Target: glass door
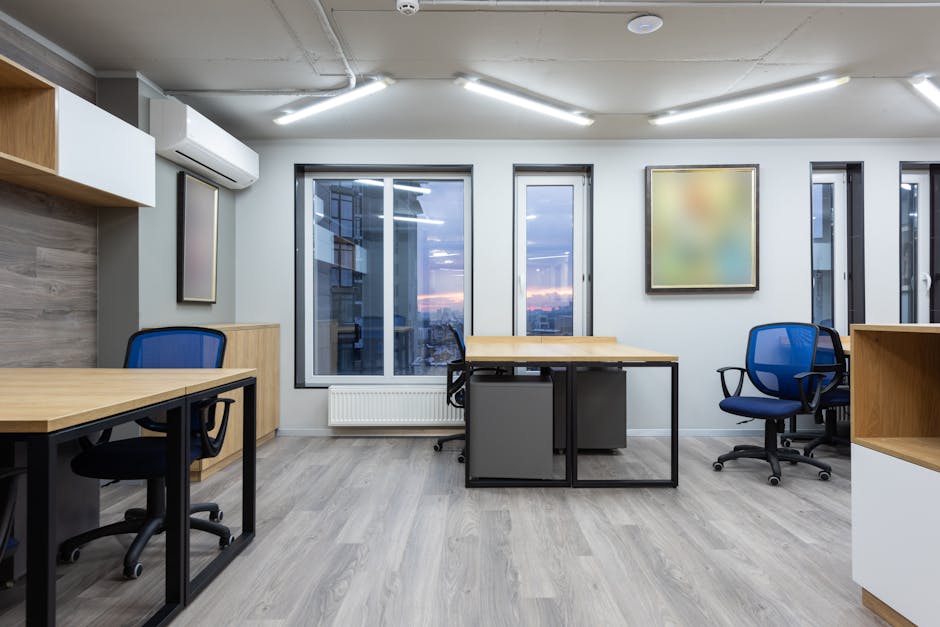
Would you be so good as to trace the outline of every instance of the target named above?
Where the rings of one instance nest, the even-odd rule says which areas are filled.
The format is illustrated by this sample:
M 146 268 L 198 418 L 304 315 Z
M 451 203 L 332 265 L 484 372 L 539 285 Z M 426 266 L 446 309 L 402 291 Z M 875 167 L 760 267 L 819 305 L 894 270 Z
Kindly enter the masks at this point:
M 812 179 L 812 315 L 813 323 L 837 329 L 843 335 L 848 335 L 847 313 L 848 307 L 847 303 L 846 200 L 846 177 L 843 171 L 813 172 Z
M 905 323 L 930 323 L 930 308 L 932 281 L 932 272 L 930 256 L 930 200 L 929 173 L 925 171 L 902 171 L 900 190 L 900 322 Z

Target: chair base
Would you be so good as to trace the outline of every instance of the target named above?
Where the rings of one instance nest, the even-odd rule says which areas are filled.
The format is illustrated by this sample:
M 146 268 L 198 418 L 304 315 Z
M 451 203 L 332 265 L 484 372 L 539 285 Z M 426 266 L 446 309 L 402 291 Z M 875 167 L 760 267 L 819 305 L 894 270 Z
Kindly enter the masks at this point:
M 763 447 L 751 445 L 736 445 L 731 452 L 719 456 L 713 464 L 714 470 L 718 471 L 722 470 L 725 462 L 736 459 L 758 459 L 766 461 L 770 464 L 772 472 L 767 481 L 772 485 L 778 485 L 781 479 L 781 474 L 780 460 L 792 463 L 790 464 L 802 463 L 810 465 L 820 469 L 818 475 L 820 480 L 828 480 L 831 476 L 831 466 L 801 454 L 794 449 L 779 447 L 777 442 L 778 428 L 782 419 L 765 419 L 765 442 Z
M 129 579 L 136 579 L 142 573 L 143 567 L 140 558 L 145 546 L 153 536 L 165 532 L 165 482 L 163 478 L 147 480 L 147 508 L 133 508 L 126 511 L 123 520 L 81 533 L 62 542 L 59 548 L 59 559 L 70 564 L 79 558 L 81 547 L 96 539 L 119 534 L 136 534 L 124 557 L 123 564 L 123 575 Z M 230 529 L 220 523 L 223 515 L 218 505 L 213 503 L 196 503 L 191 506 L 190 514 L 205 512 L 210 513 L 210 520 L 190 516 L 190 527 L 219 536 L 219 548 L 226 548 L 234 539 Z
M 833 410 L 827 410 L 825 413 L 825 428 L 823 432 L 809 442 L 803 449 L 804 455 L 808 456 L 812 456 L 815 449 L 820 445 L 839 446 L 849 446 L 851 443 L 850 439 L 837 434 L 838 427 L 837 412 Z

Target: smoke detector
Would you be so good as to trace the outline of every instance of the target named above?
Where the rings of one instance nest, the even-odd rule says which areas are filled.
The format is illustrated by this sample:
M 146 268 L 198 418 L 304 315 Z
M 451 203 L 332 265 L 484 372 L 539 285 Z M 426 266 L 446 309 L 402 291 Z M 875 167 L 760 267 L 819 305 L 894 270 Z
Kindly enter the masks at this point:
M 408 16 L 416 14 L 420 10 L 419 0 L 396 0 L 396 7 L 397 11 L 404 15 L 408 15 Z
M 649 14 L 639 16 L 631 20 L 627 25 L 628 30 L 633 33 L 642 35 L 649 34 L 658 30 L 663 24 L 663 20 L 658 16 Z

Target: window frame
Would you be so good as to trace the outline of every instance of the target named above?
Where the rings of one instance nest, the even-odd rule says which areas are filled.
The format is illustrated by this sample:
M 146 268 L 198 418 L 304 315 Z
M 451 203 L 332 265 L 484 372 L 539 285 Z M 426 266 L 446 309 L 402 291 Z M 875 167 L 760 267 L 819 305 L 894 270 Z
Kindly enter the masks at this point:
M 298 389 L 320 389 L 335 385 L 439 385 L 446 380 L 446 375 L 420 375 L 394 374 L 394 350 L 384 350 L 389 346 L 394 347 L 394 285 L 395 277 L 394 222 L 394 180 L 403 179 L 463 181 L 464 187 L 463 228 L 464 278 L 463 330 L 472 330 L 472 181 L 472 168 L 465 166 L 416 166 L 404 168 L 397 166 L 380 167 L 370 166 L 324 166 L 296 165 L 295 170 L 295 291 L 295 337 L 294 346 L 295 360 L 294 387 Z M 383 200 L 383 294 L 382 298 L 383 324 L 383 375 L 334 374 L 326 375 L 310 375 L 316 350 L 315 337 L 309 337 L 315 310 L 314 300 L 316 292 L 313 275 L 304 271 L 313 254 L 313 230 L 307 226 L 314 210 L 307 180 L 352 180 L 366 178 L 384 181 Z

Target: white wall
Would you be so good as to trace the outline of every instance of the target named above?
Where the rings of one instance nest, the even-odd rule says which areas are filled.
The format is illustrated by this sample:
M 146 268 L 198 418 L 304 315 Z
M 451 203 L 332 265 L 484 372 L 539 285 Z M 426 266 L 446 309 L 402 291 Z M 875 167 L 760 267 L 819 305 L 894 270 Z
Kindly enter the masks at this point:
M 139 213 L 139 327 L 235 322 L 236 316 L 235 241 L 236 221 L 234 192 L 223 188 L 219 188 L 219 199 L 216 303 L 177 303 L 177 176 L 182 167 L 158 156 L 156 162 L 156 202 L 153 208 L 141 207 Z
M 420 165 L 431 164 L 471 164 L 473 168 L 473 334 L 509 335 L 512 327 L 512 216 L 513 164 L 594 164 L 594 334 L 617 336 L 621 342 L 680 355 L 680 425 L 687 429 L 734 429 L 735 418 L 717 410 L 720 391 L 715 368 L 742 364 L 747 330 L 760 322 L 810 319 L 810 161 L 861 161 L 865 163 L 866 305 L 868 322 L 898 322 L 898 194 L 899 161 L 940 161 L 940 141 L 870 140 L 735 140 L 566 142 L 562 141 L 426 141 L 300 140 L 253 143 L 261 158 L 261 181 L 237 196 L 237 318 L 243 322 L 276 322 L 281 324 L 281 427 L 293 431 L 326 432 L 326 390 L 294 389 L 294 164 Z M 741 164 L 760 164 L 760 291 L 745 295 L 647 296 L 644 290 L 644 167 L 648 165 Z M 666 427 L 668 423 L 668 371 L 635 369 L 629 374 L 629 427 Z

